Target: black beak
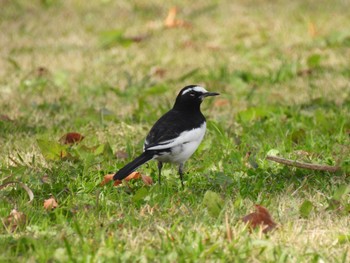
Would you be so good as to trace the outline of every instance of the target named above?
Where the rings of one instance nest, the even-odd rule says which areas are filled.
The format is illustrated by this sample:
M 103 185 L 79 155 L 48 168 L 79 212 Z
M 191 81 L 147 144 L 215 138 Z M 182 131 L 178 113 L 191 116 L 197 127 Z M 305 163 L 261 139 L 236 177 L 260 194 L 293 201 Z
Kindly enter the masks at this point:
M 213 92 L 207 92 L 202 95 L 201 96 L 202 99 L 206 98 L 204 97 L 214 96 L 221 95 L 219 93 Z

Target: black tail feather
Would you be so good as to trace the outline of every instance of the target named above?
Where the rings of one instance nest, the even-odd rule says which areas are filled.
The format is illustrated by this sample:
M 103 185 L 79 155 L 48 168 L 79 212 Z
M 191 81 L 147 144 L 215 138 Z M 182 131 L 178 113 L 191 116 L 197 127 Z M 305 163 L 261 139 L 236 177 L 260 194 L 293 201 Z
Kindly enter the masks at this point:
M 126 165 L 122 168 L 113 176 L 113 180 L 122 180 L 128 176 L 130 174 L 136 169 L 143 164 L 152 159 L 153 159 L 154 155 L 152 153 L 148 152 L 143 152 L 143 153 L 131 162 Z

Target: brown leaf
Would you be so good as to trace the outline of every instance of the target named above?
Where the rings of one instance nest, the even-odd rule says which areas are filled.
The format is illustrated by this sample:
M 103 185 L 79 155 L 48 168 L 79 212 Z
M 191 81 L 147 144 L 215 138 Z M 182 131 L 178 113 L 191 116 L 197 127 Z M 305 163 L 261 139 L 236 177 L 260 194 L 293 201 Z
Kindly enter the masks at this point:
M 138 172 L 132 172 L 132 173 L 127 176 L 127 177 L 123 179 L 124 180 L 127 182 L 131 180 L 137 179 L 141 178 L 141 174 Z M 118 185 L 122 184 L 122 180 L 117 180 L 116 179 L 113 185 L 115 186 L 119 186 Z
M 141 174 L 138 172 L 133 172 L 127 176 L 124 180 L 127 181 L 134 180 L 132 179 L 137 179 L 141 178 Z
M 265 207 L 259 205 L 255 205 L 256 212 L 251 213 L 246 216 L 242 218 L 242 221 L 248 224 L 251 229 L 253 229 L 260 226 L 263 228 L 263 233 L 266 233 L 272 230 L 276 227 L 276 223 L 273 221 L 269 212 Z
M 311 69 L 301 69 L 303 70 L 299 70 L 297 73 L 298 76 L 308 76 L 312 74 L 313 72 L 313 70 Z
M 113 184 L 113 186 L 117 186 L 121 184 L 122 184 L 122 180 L 115 180 Z
M 8 115 L 0 114 L 0 121 L 3 121 L 12 122 L 12 120 Z
M 142 179 L 142 180 L 144 183 L 144 184 L 148 186 L 153 185 L 153 181 L 152 177 L 145 175 L 141 175 Z
M 10 214 L 7 218 L 3 220 L 3 223 L 7 229 L 8 229 L 12 232 L 16 230 L 18 227 L 23 226 L 24 226 L 27 220 L 27 218 L 25 214 L 21 212 L 20 213 L 17 209 L 13 209 L 10 213 Z
M 311 37 L 315 37 L 317 34 L 317 32 L 315 24 L 311 22 L 309 22 L 308 26 L 308 30 L 309 34 Z
M 44 77 L 48 75 L 49 75 L 50 72 L 49 71 L 46 67 L 40 66 L 42 67 L 38 67 L 36 71 L 37 78 L 38 77 Z
M 104 176 L 104 178 L 100 184 L 102 186 L 106 185 L 108 183 L 113 180 L 113 178 L 114 174 L 108 174 Z
M 59 139 L 59 142 L 63 144 L 72 144 L 81 142 L 84 138 L 84 136 L 79 133 L 73 132 L 71 132 L 66 134 Z
M 50 197 L 52 198 L 47 199 L 44 201 L 44 205 L 43 205 L 45 210 L 52 210 L 58 207 L 58 204 L 54 198 L 55 197 Z
M 125 178 L 123 179 L 127 182 L 131 180 L 137 179 L 141 178 L 141 174 L 138 172 L 133 172 Z M 113 178 L 114 174 L 107 174 L 106 176 L 105 174 L 103 181 L 101 182 L 101 186 L 103 186 L 107 184 L 108 183 L 113 180 Z M 115 180 L 113 185 L 116 186 L 122 184 L 122 180 Z
M 191 26 L 190 23 L 184 21 L 179 19 L 176 19 L 177 12 L 177 8 L 175 7 L 173 7 L 169 9 L 168 14 L 164 22 L 165 27 L 169 28 L 180 27 L 189 27 Z
M 147 35 L 135 35 L 137 36 L 126 37 L 126 39 L 131 41 L 134 42 L 138 43 L 144 40 L 149 36 Z

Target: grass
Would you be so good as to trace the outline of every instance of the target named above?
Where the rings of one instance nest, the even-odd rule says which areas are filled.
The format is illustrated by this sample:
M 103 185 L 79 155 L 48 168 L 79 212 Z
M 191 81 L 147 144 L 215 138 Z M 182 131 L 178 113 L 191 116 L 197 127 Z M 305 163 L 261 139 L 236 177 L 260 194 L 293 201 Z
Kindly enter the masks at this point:
M 0 183 L 17 180 L 27 185 L 34 192 L 34 200 L 28 205 L 28 194 L 17 185 L 0 189 L 0 216 L 4 221 L 13 208 L 25 214 L 28 220 L 14 231 L 4 226 L 0 228 L 0 262 L 83 262 L 150 261 L 179 262 L 205 261 L 270 262 L 349 262 L 349 205 L 349 163 L 350 99 L 349 78 L 350 34 L 349 3 L 345 1 L 235 1 L 207 1 L 189 4 L 179 0 L 171 5 L 156 1 L 104 1 L 89 3 L 78 1 L 47 1 L 4 1 L 0 14 L 1 43 L 0 78 Z M 183 86 L 192 83 L 204 84 L 208 90 L 220 92 L 222 96 L 204 102 L 202 109 L 208 120 L 208 130 L 203 143 L 186 165 L 185 186 L 183 191 L 174 166 L 165 165 L 163 185 L 146 186 L 139 180 L 131 182 L 129 187 L 99 186 L 104 175 L 114 172 L 140 153 L 145 136 L 153 123 L 172 106 L 176 94 Z M 250 233 L 240 219 L 252 211 L 254 203 L 266 206 L 280 227 L 266 236 L 258 229 Z M 268 152 L 278 152 L 283 157 L 316 163 L 341 166 L 342 170 L 335 174 L 286 167 L 264 160 Z M 178 7 L 177 18 L 186 21 L 191 26 L 168 29 L 163 27 L 163 22 L 173 4 Z M 58 144 L 58 139 L 71 130 L 83 134 L 86 138 L 79 144 L 67 149 Z M 207 191 L 213 191 L 222 203 L 218 213 L 211 210 L 210 201 L 204 198 Z M 156 164 L 152 161 L 138 170 L 157 179 Z M 55 196 L 59 205 L 55 210 L 47 211 L 43 208 L 44 199 Z M 56 150 L 70 153 L 67 158 L 51 157 Z M 312 205 L 309 211 L 299 211 L 308 200 Z M 128 154 L 127 159 L 114 156 L 117 151 Z M 233 237 L 228 239 L 226 217 Z

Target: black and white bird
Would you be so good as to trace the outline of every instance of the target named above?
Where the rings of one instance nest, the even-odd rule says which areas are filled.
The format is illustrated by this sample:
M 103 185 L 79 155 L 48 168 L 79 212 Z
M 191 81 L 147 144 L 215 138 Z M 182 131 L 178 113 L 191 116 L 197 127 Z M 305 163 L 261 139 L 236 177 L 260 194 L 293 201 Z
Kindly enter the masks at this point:
M 125 178 L 140 166 L 150 160 L 154 159 L 158 160 L 159 180 L 160 185 L 161 171 L 164 162 L 169 163 L 173 163 L 179 165 L 178 171 L 180 176 L 182 186 L 183 188 L 183 170 L 184 164 L 196 150 L 204 137 L 206 129 L 206 120 L 200 110 L 200 106 L 204 98 L 211 96 L 219 95 L 219 93 L 209 92 L 203 87 L 196 85 L 190 85 L 183 88 L 179 93 L 172 109 L 162 116 L 154 125 L 151 129 L 145 140 L 142 154 L 119 170 L 113 177 L 114 180 L 121 180 Z

